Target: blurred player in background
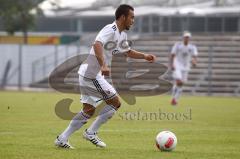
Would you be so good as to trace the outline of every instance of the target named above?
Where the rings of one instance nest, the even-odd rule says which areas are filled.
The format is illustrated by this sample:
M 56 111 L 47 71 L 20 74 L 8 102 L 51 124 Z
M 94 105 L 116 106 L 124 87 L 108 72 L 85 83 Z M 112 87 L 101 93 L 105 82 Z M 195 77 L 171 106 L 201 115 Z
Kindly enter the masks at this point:
M 102 124 L 106 123 L 116 112 L 120 108 L 121 104 L 118 96 L 116 91 L 112 85 L 108 83 L 104 77 L 110 75 L 110 70 L 109 66 L 111 62 L 113 56 L 119 54 L 124 54 L 128 57 L 138 59 L 144 59 L 150 62 L 154 62 L 156 58 L 154 55 L 144 53 L 133 50 L 126 43 L 122 43 L 127 41 L 127 34 L 123 31 L 130 29 L 134 22 L 134 8 L 131 6 L 123 4 L 118 7 L 115 13 L 115 21 L 111 24 L 106 25 L 98 34 L 92 47 L 89 55 L 84 64 L 81 65 L 78 72 L 79 76 L 79 80 L 81 95 L 81 101 L 83 104 L 83 108 L 72 120 L 67 128 L 59 135 L 55 141 L 55 145 L 59 147 L 66 148 L 74 148 L 69 144 L 68 140 L 71 134 L 72 134 L 83 126 L 91 118 L 94 113 L 96 108 L 101 101 L 105 101 L 107 104 L 100 112 L 95 121 L 91 124 L 89 128 L 84 131 L 83 137 L 95 145 L 101 147 L 106 147 L 106 145 L 97 135 L 98 130 Z M 116 46 L 114 47 L 108 47 L 110 46 Z
M 173 71 L 173 75 L 174 83 L 172 91 L 172 97 L 171 104 L 173 105 L 177 105 L 177 103 L 182 91 L 182 87 L 185 82 L 187 82 L 188 76 L 189 70 L 190 72 L 191 65 L 191 63 L 193 67 L 195 67 L 197 63 L 197 58 L 198 52 L 196 46 L 190 43 L 191 33 L 187 31 L 184 31 L 183 36 L 183 42 L 176 42 L 171 51 L 170 64 L 171 70 Z

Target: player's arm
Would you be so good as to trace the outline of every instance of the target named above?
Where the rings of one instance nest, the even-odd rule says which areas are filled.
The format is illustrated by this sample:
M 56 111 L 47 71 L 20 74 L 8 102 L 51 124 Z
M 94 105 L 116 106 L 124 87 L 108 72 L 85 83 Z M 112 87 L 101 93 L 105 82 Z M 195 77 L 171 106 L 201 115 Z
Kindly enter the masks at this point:
M 95 41 L 94 45 L 93 43 L 93 47 L 95 54 L 95 55 L 101 68 L 102 75 L 104 75 L 109 76 L 110 72 L 110 70 L 107 66 L 105 62 L 105 60 L 103 54 L 103 44 L 101 42 L 97 41 Z
M 156 56 L 152 54 L 147 54 L 134 50 L 133 51 L 132 49 L 128 51 L 127 54 L 128 57 L 136 59 L 144 59 L 150 62 L 152 62 L 156 61 Z
M 174 60 L 175 60 L 177 52 L 178 43 L 175 43 L 171 50 L 170 58 L 169 65 L 170 68 L 173 72 L 175 69 Z
M 191 63 L 192 61 L 192 66 L 195 67 L 196 67 L 197 63 L 197 56 L 193 56 L 192 59 Z
M 194 48 L 193 51 L 192 61 L 190 62 L 192 62 L 192 66 L 195 67 L 196 67 L 197 63 L 197 59 L 198 51 L 196 46 L 192 47 Z
M 173 53 L 171 53 L 170 58 L 170 66 L 171 70 L 175 70 L 174 61 L 176 55 Z
M 104 51 L 102 50 L 104 50 L 103 46 L 107 43 L 112 36 L 113 34 L 114 36 L 114 31 L 111 26 L 105 26 L 99 33 L 96 38 L 95 40 L 95 44 L 94 42 L 93 47 L 95 54 L 96 57 L 100 66 L 100 71 L 101 69 L 102 75 L 104 75 L 109 76 L 110 72 L 110 70 L 105 62 L 104 55 Z

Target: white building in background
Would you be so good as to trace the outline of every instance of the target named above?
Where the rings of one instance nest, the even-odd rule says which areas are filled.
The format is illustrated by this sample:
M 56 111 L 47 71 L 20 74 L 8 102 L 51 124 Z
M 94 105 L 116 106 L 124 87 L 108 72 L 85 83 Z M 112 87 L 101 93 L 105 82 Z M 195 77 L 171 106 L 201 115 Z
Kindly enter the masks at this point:
M 53 31 L 78 32 L 79 34 L 97 31 L 107 23 L 114 21 L 114 13 L 116 8 L 119 4 L 126 3 L 135 6 L 136 23 L 132 32 L 143 33 L 179 32 L 186 29 L 195 32 L 240 32 L 240 0 L 164 0 L 94 0 L 82 2 L 74 0 L 75 1 L 67 1 L 62 0 L 62 4 L 54 8 L 49 7 L 45 9 L 45 13 L 46 17 L 39 18 L 39 25 L 36 31 L 47 31 L 45 30 Z M 50 28 L 56 28 L 53 23 L 57 25 L 62 24 L 61 28 L 55 30 Z M 44 21 L 44 25 L 41 25 L 41 21 Z

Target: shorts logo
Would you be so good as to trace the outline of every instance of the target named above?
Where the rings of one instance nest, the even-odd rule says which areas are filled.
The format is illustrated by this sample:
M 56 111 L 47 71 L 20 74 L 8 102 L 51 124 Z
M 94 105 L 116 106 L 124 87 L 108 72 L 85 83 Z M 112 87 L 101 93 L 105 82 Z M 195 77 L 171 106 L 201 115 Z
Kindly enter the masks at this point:
M 110 94 L 110 91 L 108 90 L 105 92 L 108 94 Z

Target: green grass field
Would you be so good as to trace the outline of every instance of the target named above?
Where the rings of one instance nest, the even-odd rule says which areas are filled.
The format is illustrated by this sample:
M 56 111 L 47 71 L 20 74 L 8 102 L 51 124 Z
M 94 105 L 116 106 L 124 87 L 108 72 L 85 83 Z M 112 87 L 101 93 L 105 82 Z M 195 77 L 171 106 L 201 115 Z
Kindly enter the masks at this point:
M 45 159 L 74 158 L 82 159 L 87 158 L 94 159 L 107 158 L 124 159 L 128 158 L 133 159 L 200 159 L 220 159 L 231 158 L 240 159 L 240 98 L 216 97 L 206 97 L 184 96 L 181 99 L 181 103 L 176 107 L 169 106 L 170 96 L 161 96 L 138 98 L 136 105 L 130 106 L 123 102 L 122 106 L 118 113 L 106 124 L 99 130 L 99 135 L 107 144 L 107 148 L 103 149 L 96 147 L 82 138 L 82 132 L 92 121 L 92 120 L 70 138 L 70 142 L 77 149 L 73 150 L 65 150 L 54 147 L 53 143 L 57 135 L 68 125 L 69 121 L 63 120 L 56 116 L 55 111 L 55 103 L 64 98 L 72 98 L 74 101 L 71 107 L 72 112 L 78 112 L 81 108 L 79 101 L 79 95 L 73 95 L 57 93 L 8 92 L 0 92 L 0 159 L 14 159 L 25 158 L 33 159 L 41 158 Z M 155 137 L 159 131 L 168 129 L 174 132 L 178 139 L 178 144 L 176 148 L 173 152 L 161 152 L 156 149 L 155 144 Z M 155 112 L 159 112 L 159 108 L 162 113 L 169 114 L 168 118 L 161 116 L 161 120 L 153 116 L 152 120 L 146 120 L 147 116 Z M 172 118 L 172 114 L 179 114 L 183 116 L 176 118 Z M 140 111 L 141 116 L 133 116 L 139 113 Z

